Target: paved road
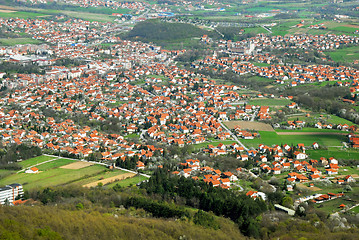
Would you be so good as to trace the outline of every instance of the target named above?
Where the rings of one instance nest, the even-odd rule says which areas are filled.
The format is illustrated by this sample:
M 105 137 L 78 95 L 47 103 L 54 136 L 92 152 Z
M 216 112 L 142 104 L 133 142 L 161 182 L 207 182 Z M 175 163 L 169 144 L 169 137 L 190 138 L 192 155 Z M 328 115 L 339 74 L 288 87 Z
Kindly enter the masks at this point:
M 256 110 L 252 115 L 251 119 L 249 120 L 252 122 L 253 122 L 258 113 L 258 110 Z
M 269 33 L 273 33 L 271 30 L 266 27 L 262 25 L 260 26 L 269 32 Z
M 218 119 L 218 121 L 225 130 L 230 133 L 230 134 L 238 144 L 244 148 L 244 150 L 248 151 L 248 148 L 241 142 L 239 140 L 236 135 L 231 132 L 230 129 L 229 129 L 223 124 L 221 120 Z

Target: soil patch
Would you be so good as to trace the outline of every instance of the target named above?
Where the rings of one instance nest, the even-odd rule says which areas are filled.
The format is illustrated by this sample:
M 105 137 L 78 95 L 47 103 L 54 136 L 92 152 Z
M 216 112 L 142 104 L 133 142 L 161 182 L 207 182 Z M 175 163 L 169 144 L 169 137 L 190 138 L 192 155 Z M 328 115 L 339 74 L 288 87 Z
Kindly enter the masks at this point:
M 68 169 L 79 169 L 90 166 L 94 165 L 93 163 L 78 161 L 76 161 L 76 162 L 62 166 L 59 168 Z
M 114 182 L 115 181 L 120 181 L 129 178 L 133 177 L 137 174 L 133 173 L 126 173 L 122 174 L 112 177 L 97 181 L 83 185 L 83 187 L 94 187 L 98 186 L 99 183 L 102 183 L 103 185 Z
M 301 183 L 297 183 L 296 186 L 300 188 L 305 189 L 312 191 L 318 191 L 323 190 L 319 188 L 314 186 L 315 187 L 311 187 L 305 186 L 305 185 Z
M 244 121 L 226 121 L 228 122 L 223 122 L 228 128 L 233 129 L 236 127 L 234 126 L 239 126 L 242 128 L 240 129 L 246 130 L 265 131 L 274 131 L 274 130 L 271 125 L 264 123 L 260 122 Z

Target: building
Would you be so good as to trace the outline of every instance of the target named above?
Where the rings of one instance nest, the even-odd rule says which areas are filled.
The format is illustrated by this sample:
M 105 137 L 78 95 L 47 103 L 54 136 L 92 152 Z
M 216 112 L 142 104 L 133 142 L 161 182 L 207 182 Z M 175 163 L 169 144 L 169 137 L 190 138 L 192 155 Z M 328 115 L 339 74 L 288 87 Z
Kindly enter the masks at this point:
M 14 183 L 1 188 L 0 189 L 0 204 L 4 205 L 6 201 L 6 199 L 11 206 L 12 204 L 18 196 L 23 196 L 23 189 L 21 184 Z

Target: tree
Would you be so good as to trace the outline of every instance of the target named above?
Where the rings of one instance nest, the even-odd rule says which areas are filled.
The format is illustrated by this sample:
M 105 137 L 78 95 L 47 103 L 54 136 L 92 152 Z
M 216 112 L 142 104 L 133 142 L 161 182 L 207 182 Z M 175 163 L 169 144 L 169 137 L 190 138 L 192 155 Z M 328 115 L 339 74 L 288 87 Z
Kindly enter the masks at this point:
M 293 206 L 293 199 L 291 197 L 287 196 L 283 197 L 281 204 L 282 205 L 286 207 L 292 208 Z

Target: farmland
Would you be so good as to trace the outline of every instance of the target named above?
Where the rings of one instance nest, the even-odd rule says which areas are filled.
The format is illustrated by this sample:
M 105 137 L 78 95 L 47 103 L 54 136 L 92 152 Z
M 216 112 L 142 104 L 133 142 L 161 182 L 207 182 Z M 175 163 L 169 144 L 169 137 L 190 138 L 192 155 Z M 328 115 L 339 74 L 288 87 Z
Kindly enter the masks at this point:
M 259 144 L 263 144 L 271 146 L 276 145 L 284 144 L 295 145 L 302 142 L 305 146 L 311 146 L 315 142 L 322 146 L 341 146 L 343 141 L 346 141 L 346 136 L 340 135 L 320 135 L 315 133 L 308 135 L 278 135 L 276 132 L 260 131 L 259 132 L 262 137 L 251 140 L 243 140 L 244 144 L 250 147 L 258 147 Z
M 40 41 L 35 39 L 29 38 L 10 38 L 12 39 L 4 38 L 0 38 L 0 45 L 11 46 L 19 44 L 38 44 L 42 42 Z
M 338 62 L 352 62 L 355 60 L 359 60 L 359 46 L 355 46 L 351 47 L 338 49 L 334 51 L 326 52 L 325 53 L 330 56 L 333 61 Z
M 237 126 L 239 126 L 242 128 L 240 129 L 245 129 L 259 131 L 274 131 L 271 125 L 260 122 L 241 121 L 226 121 L 228 122 L 224 122 L 224 123 L 228 128 L 233 129 Z
M 97 184 L 97 181 L 101 180 L 102 181 L 115 176 L 119 179 L 122 174 L 128 174 L 123 171 L 117 170 L 109 171 L 105 166 L 89 164 L 86 162 L 80 162 L 75 160 L 59 158 L 48 156 L 41 156 L 20 162 L 24 169 L 37 164 L 39 165 L 35 166 L 39 169 L 39 173 L 23 173 L 25 172 L 15 173 L 12 171 L 2 170 L 0 173 L 2 177 L 0 180 L 0 186 L 1 186 L 13 183 L 19 183 L 23 185 L 25 190 L 30 190 L 35 188 L 39 188 L 53 186 L 71 184 L 81 185 L 90 184 L 94 182 Z M 79 164 L 84 165 L 81 167 L 74 167 L 74 164 Z

